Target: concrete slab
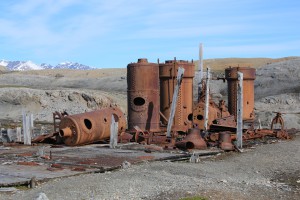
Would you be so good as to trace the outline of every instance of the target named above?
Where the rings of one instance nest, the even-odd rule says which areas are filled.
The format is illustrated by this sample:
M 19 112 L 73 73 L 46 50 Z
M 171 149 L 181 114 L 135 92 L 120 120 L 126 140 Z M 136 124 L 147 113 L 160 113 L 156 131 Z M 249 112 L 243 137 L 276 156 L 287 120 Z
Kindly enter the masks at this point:
M 187 156 L 187 154 L 183 154 L 175 151 L 161 152 L 152 151 L 150 154 L 142 150 L 118 149 L 112 149 L 108 148 L 108 145 L 98 144 L 94 144 L 79 147 L 53 146 L 61 148 L 52 148 L 51 145 L 35 146 L 27 146 L 21 145 L 11 146 L 8 148 L 1 148 L 0 153 L 0 186 L 10 186 L 24 184 L 28 184 L 32 177 L 35 177 L 37 181 L 44 181 L 55 178 L 69 176 L 86 173 L 103 172 L 115 169 L 120 168 L 125 161 L 134 164 L 146 161 L 162 160 L 180 156 Z M 43 149 L 44 157 L 39 156 L 41 149 Z

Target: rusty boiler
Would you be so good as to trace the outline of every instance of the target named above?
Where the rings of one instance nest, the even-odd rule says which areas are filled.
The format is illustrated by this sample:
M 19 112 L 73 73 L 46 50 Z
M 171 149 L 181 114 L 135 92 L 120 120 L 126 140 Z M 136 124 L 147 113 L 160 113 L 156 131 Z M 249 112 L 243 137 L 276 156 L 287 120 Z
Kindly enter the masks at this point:
M 243 74 L 243 120 L 253 120 L 255 116 L 254 115 L 254 81 L 256 76 L 255 75 L 256 70 L 254 68 L 246 67 L 232 67 L 234 68 L 229 68 L 225 69 L 225 77 L 227 81 L 228 85 L 228 109 L 230 113 L 231 114 L 235 116 L 236 116 L 237 110 L 237 92 L 238 76 L 238 72 L 244 73 Z
M 69 146 L 73 146 L 87 144 L 96 142 L 102 140 L 110 138 L 110 130 L 112 118 L 113 115 L 115 121 L 118 122 L 118 131 L 120 132 L 126 129 L 126 120 L 123 112 L 119 108 L 115 107 L 110 107 L 99 110 L 80 114 L 72 115 L 67 116 L 62 119 L 59 126 L 59 134 L 63 139 L 64 143 Z
M 149 63 L 146 59 L 138 59 L 138 63 L 132 63 L 128 64 L 127 69 L 127 81 L 128 89 L 127 93 L 128 99 L 127 103 L 128 105 L 128 131 L 135 131 L 134 127 L 137 126 L 143 131 L 160 132 L 160 116 L 159 111 L 160 107 L 159 90 L 159 68 L 158 64 L 154 63 Z
M 221 100 L 218 106 L 214 101 L 210 100 L 208 110 L 209 108 L 208 115 L 208 127 L 217 119 L 227 117 L 230 115 L 226 108 L 224 104 L 224 101 Z M 204 130 L 204 124 L 205 102 L 203 101 L 201 101 L 197 103 L 193 110 L 193 122 L 194 126 L 202 130 Z
M 194 63 L 186 61 L 181 60 L 175 61 L 177 60 L 169 60 L 164 63 L 159 64 L 160 91 L 160 106 L 162 114 L 166 117 L 162 117 L 162 123 L 166 125 L 168 123 L 165 119 L 169 119 L 173 95 L 176 83 L 177 72 L 179 67 L 181 67 L 185 69 L 180 88 L 179 92 L 178 97 L 172 130 L 173 131 L 183 132 L 187 132 L 188 129 L 192 127 L 193 100 L 193 87 L 194 67 Z

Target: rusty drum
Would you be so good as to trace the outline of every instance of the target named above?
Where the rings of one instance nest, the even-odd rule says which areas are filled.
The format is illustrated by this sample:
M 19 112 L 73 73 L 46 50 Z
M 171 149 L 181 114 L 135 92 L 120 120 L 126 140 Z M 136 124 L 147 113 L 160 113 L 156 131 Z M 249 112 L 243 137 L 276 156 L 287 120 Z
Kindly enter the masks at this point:
M 119 108 L 115 107 L 110 107 L 106 108 L 100 110 L 79 114 L 67 116 L 62 119 L 59 126 L 59 133 L 60 137 L 62 137 L 65 144 L 71 146 L 81 145 L 86 144 L 93 143 L 102 140 L 110 138 L 110 131 L 112 116 L 117 123 L 118 121 L 118 131 L 120 132 L 126 129 L 126 120 L 123 112 Z
M 159 132 L 160 130 L 160 117 L 159 110 L 160 106 L 159 95 L 159 69 L 158 64 L 154 63 L 148 63 L 147 59 L 138 59 L 138 63 L 132 63 L 128 64 L 127 69 L 127 79 L 128 89 L 127 93 L 128 99 L 128 127 L 129 131 L 135 131 L 134 126 L 138 126 L 142 131 Z
M 230 113 L 231 114 L 235 116 L 236 116 L 237 110 L 237 96 L 238 72 L 242 72 L 243 74 L 243 120 L 253 120 L 254 118 L 254 86 L 255 74 L 256 70 L 254 68 L 246 67 L 236 67 L 232 68 L 229 68 L 225 69 L 225 77 L 227 81 L 228 85 L 228 109 Z
M 181 67 L 185 69 L 180 89 L 179 91 L 177 104 L 172 129 L 172 131 L 179 131 L 185 132 L 192 127 L 193 99 L 193 87 L 194 67 L 194 63 L 186 61 L 180 60 L 178 61 L 174 60 L 170 60 L 159 65 L 160 89 L 160 104 L 161 112 L 166 117 L 161 119 L 164 125 L 168 123 L 165 119 L 169 119 L 173 95 L 176 83 L 177 72 L 179 67 Z

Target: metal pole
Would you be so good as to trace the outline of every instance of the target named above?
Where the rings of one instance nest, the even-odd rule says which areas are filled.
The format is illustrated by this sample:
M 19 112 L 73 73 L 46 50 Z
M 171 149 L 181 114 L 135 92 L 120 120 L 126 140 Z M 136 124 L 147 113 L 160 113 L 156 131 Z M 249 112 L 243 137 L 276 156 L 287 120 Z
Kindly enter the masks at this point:
M 205 106 L 204 121 L 204 130 L 207 131 L 208 129 L 208 120 L 209 104 L 209 84 L 210 74 L 210 70 L 211 69 L 207 68 L 206 86 L 205 102 Z
M 177 83 L 174 90 L 174 94 L 173 95 L 171 108 L 170 115 L 168 122 L 167 129 L 167 137 L 171 137 L 171 128 L 173 123 L 173 119 L 175 114 L 177 101 L 178 97 L 179 90 L 181 83 L 184 72 L 184 68 L 179 67 L 178 69 L 177 78 Z
M 201 97 L 202 87 L 203 71 L 203 45 L 204 44 L 200 43 L 199 50 L 199 55 L 198 70 L 198 74 L 199 72 L 198 77 L 198 102 L 199 102 Z
M 239 72 L 238 73 L 238 77 L 237 94 L 237 144 L 238 148 L 242 148 L 242 144 L 243 128 L 243 73 Z

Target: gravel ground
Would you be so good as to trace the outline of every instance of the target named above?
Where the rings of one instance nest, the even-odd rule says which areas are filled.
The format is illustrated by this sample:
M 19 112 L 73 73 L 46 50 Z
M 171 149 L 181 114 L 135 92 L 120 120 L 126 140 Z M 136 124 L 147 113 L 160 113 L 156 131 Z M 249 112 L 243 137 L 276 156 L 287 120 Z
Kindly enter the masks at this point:
M 0 194 L 0 199 L 34 199 L 41 192 L 45 193 L 49 199 L 178 199 L 182 197 L 198 195 L 210 199 L 300 199 L 300 136 L 298 136 L 290 141 L 280 141 L 273 144 L 259 145 L 254 149 L 246 149 L 244 153 L 239 153 L 229 152 L 216 157 L 203 159 L 200 163 L 174 162 L 158 162 L 146 163 L 134 166 L 130 168 L 101 174 L 93 174 L 83 175 L 60 179 L 55 179 L 41 185 L 34 189 L 22 191 L 20 190 L 12 195 Z

